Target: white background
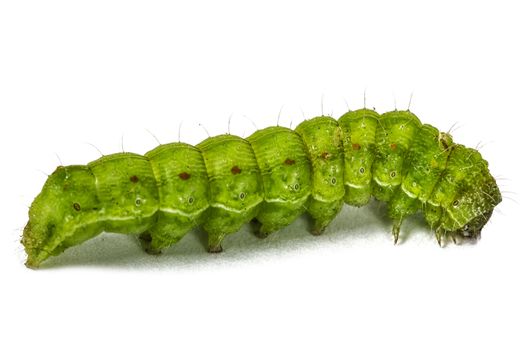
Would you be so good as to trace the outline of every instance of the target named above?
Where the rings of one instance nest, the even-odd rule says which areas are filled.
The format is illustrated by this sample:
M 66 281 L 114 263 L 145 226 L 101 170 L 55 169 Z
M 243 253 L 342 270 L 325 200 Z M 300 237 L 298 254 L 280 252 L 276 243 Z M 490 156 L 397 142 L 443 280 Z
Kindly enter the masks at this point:
M 2 164 L 0 258 L 0 343 L 2 348 L 90 349 L 111 348 L 357 348 L 449 349 L 460 348 L 524 349 L 525 303 L 524 298 L 525 238 L 523 227 L 523 131 L 525 87 L 524 12 L 518 1 L 281 1 L 102 1 L 2 1 L 0 7 L 0 100 Z M 101 156 L 91 143 L 106 155 L 123 150 L 143 153 L 158 145 L 151 133 L 163 143 L 177 140 L 181 122 L 181 141 L 196 143 L 208 136 L 227 132 L 231 115 L 231 133 L 247 136 L 257 128 L 276 124 L 281 109 L 280 125 L 295 125 L 322 112 L 338 117 L 348 108 L 362 108 L 365 90 L 367 105 L 383 112 L 394 108 L 405 109 L 413 92 L 411 108 L 422 120 L 446 131 L 453 127 L 455 141 L 473 147 L 479 145 L 505 195 L 477 244 L 439 248 L 419 216 L 403 225 L 402 244 L 394 247 L 384 210 L 376 203 L 362 209 L 345 208 L 323 237 L 310 237 L 304 218 L 266 240 L 253 238 L 248 228 L 224 241 L 224 254 L 208 255 L 202 245 L 202 232 L 192 232 L 178 245 L 157 258 L 143 254 L 134 237 L 107 233 L 68 251 L 36 272 L 23 267 L 25 256 L 19 241 L 29 205 L 57 164 L 82 164 Z

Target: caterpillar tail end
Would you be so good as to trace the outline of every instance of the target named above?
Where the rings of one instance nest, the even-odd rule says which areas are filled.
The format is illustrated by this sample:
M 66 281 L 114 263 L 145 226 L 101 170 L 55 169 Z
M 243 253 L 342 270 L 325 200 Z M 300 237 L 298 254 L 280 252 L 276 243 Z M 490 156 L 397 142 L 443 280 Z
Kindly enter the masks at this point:
M 24 228 L 23 235 L 21 241 L 22 245 L 23 245 L 27 255 L 27 258 L 25 264 L 26 268 L 35 269 L 39 268 L 41 263 L 49 257 L 49 255 L 46 251 L 37 249 L 35 240 L 33 239 L 33 235 L 30 222 L 28 222 Z
M 26 260 L 25 265 L 27 268 L 35 270 L 39 268 L 42 261 L 37 259 L 33 259 L 28 257 Z

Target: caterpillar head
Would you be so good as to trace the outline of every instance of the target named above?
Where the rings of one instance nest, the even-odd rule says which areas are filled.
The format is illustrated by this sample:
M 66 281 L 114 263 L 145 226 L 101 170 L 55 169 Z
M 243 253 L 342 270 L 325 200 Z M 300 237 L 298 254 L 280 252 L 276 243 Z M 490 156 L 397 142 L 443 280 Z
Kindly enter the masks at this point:
M 475 239 L 479 238 L 481 234 L 481 231 L 492 215 L 492 211 L 490 211 L 476 217 L 462 227 L 450 233 L 450 235 L 456 238 Z
M 501 202 L 501 194 L 495 180 L 491 176 L 489 180 L 479 186 L 468 191 L 463 192 L 453 201 L 451 206 L 447 210 L 448 221 L 450 224 L 450 235 L 454 237 L 476 239 L 480 237 L 481 231 L 490 218 L 493 210 L 496 205 Z
M 493 177 L 489 175 L 486 181 L 479 185 L 460 192 L 457 197 L 453 200 L 451 205 L 446 209 L 445 218 L 443 225 L 447 235 L 454 239 L 479 239 L 481 231 L 490 218 L 494 208 L 502 200 L 500 191 Z
M 490 218 L 495 206 L 501 202 L 501 194 L 494 178 L 488 170 L 488 163 L 483 159 L 478 151 L 464 146 L 455 144 L 449 156 L 446 169 L 442 174 L 442 178 L 434 190 L 431 201 L 426 204 L 424 211 L 428 223 L 436 229 L 436 237 L 441 244 L 441 237 L 448 237 L 454 240 L 475 239 L 480 237 L 481 231 Z

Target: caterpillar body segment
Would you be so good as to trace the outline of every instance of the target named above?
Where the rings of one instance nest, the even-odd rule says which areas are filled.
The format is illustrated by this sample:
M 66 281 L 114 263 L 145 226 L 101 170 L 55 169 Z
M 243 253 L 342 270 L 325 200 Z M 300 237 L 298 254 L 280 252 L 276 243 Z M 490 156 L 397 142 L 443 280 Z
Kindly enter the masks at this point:
M 337 122 L 332 117 L 321 116 L 303 122 L 297 126 L 296 131 L 304 141 L 312 168 L 312 186 L 311 195 L 307 204 L 307 211 L 313 219 L 314 223 L 312 230 L 313 235 L 322 233 L 327 226 L 339 212 L 343 205 L 344 189 L 344 165 L 343 150 L 341 142 L 341 131 Z
M 344 177 L 345 193 L 344 200 L 349 205 L 360 207 L 368 203 L 370 199 L 372 191 L 372 179 L 373 173 L 372 169 L 376 155 L 376 132 L 378 125 L 379 114 L 372 110 L 363 109 L 355 111 L 350 111 L 340 117 L 338 122 L 341 130 L 344 153 Z
M 263 237 L 288 225 L 306 210 L 313 220 L 312 233 L 320 234 L 339 212 L 344 203 L 355 206 L 363 206 L 373 197 L 388 203 L 388 213 L 393 222 L 393 235 L 396 243 L 403 219 L 421 209 L 440 245 L 443 239 L 477 238 L 502 197 L 497 185 L 478 151 L 453 143 L 451 136 L 421 122 L 411 111 L 394 111 L 380 115 L 373 110 L 362 109 L 344 114 L 339 120 L 323 116 L 304 121 L 294 130 L 278 126 L 261 129 L 245 139 L 230 134 L 211 137 L 194 146 L 179 142 L 161 145 L 144 155 L 121 153 L 105 156 L 86 165 L 59 166 L 48 178 L 40 194 L 36 197 L 29 210 L 29 220 L 23 232 L 22 242 L 28 255 L 26 266 L 35 268 L 48 258 L 97 235 L 103 231 L 139 235 L 147 252 L 156 253 L 177 242 L 190 230 L 199 226 L 208 233 L 208 250 L 215 253 L 222 250 L 221 242 L 226 235 L 238 231 L 243 224 L 251 220 L 258 222 L 258 236 Z
M 251 146 L 249 142 L 237 136 L 229 135 L 221 135 L 207 139 L 197 146 L 201 152 L 208 172 L 210 196 L 210 208 L 205 214 L 203 229 L 208 233 L 209 247 L 209 252 L 218 252 L 222 251 L 221 243 L 225 235 L 238 231 L 242 225 L 255 217 L 259 205 L 263 199 L 263 191 L 260 171 Z
M 312 182 L 311 164 L 307 154 L 306 148 L 299 134 L 287 128 L 276 126 L 257 131 L 247 138 L 253 149 L 261 174 L 264 199 L 259 208 L 256 221 L 260 223 L 257 233 L 258 237 L 265 237 L 269 234 L 289 225 L 300 215 L 304 212 L 306 203 L 311 194 Z
M 169 143 L 171 144 L 160 145 L 145 155 L 150 162 L 158 189 L 159 205 L 155 224 L 148 230 L 141 234 L 141 238 L 147 252 L 154 253 L 179 241 L 185 233 L 204 222 L 204 215 L 209 207 L 210 195 L 208 173 L 200 150 L 191 145 L 183 143 Z

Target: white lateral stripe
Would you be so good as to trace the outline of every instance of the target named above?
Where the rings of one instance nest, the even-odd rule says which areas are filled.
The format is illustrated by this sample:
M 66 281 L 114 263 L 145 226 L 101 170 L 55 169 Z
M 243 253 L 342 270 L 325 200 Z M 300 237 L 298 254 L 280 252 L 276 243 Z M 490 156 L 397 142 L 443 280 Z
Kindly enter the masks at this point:
M 310 194 L 307 195 L 292 201 L 280 198 L 270 198 L 265 199 L 265 202 L 270 203 L 280 203 L 297 204 L 306 201 L 310 195 Z
M 323 197 L 318 195 L 312 194 L 312 197 L 316 200 L 320 202 L 327 203 L 331 203 L 340 199 L 341 198 L 333 199 L 334 200 L 327 199 Z
M 159 210 L 166 213 L 180 215 L 180 216 L 189 217 L 189 218 L 194 217 L 200 214 L 205 211 L 208 207 L 208 206 L 205 207 L 197 211 L 190 213 L 185 212 L 181 210 L 172 208 L 160 208 Z
M 383 187 L 392 187 L 391 185 L 385 182 L 383 182 L 376 177 L 373 178 L 375 182 L 379 185 Z
M 211 207 L 222 209 L 226 211 L 237 213 L 244 213 L 249 210 L 255 207 L 262 202 L 262 199 L 259 200 L 259 201 L 253 204 L 252 205 L 242 209 L 238 209 L 226 206 L 226 205 L 219 203 L 215 203 L 211 204 Z
M 417 195 L 416 195 L 413 193 L 409 191 L 405 188 L 403 184 L 402 183 L 401 188 L 406 195 L 414 199 L 417 199 Z
M 403 184 L 401 184 L 401 188 L 404 193 L 411 198 L 416 199 L 417 199 L 417 195 L 407 190 Z M 383 182 L 376 177 L 373 177 L 374 181 L 379 185 L 383 187 L 393 187 L 390 184 Z
M 359 189 L 364 188 L 368 187 L 365 185 L 361 185 L 355 184 L 348 182 L 346 182 L 345 185 L 346 186 Z
M 116 221 L 120 221 L 135 220 L 139 219 L 135 216 L 123 216 L 119 217 L 115 216 L 102 216 L 102 219 L 96 221 L 109 221 L 107 220 Z M 141 215 L 141 219 L 148 219 L 154 216 L 155 214 L 156 213 L 142 217 Z

